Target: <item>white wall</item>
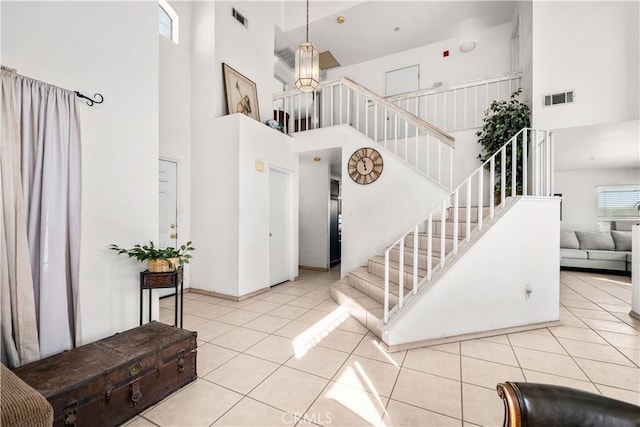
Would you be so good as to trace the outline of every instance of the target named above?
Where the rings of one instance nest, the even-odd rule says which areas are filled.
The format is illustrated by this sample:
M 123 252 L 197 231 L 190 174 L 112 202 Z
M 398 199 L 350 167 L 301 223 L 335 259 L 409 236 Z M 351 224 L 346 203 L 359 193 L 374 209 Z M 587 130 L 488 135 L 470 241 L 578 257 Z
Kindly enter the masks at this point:
M 298 269 L 298 158 L 292 151 L 291 138 L 245 116 L 235 114 L 211 120 L 211 133 L 216 137 L 209 140 L 194 140 L 192 147 L 192 200 L 191 217 L 192 235 L 194 242 L 198 242 L 198 252 L 191 265 L 191 286 L 195 288 L 235 296 L 241 296 L 269 286 L 269 191 L 268 170 L 270 165 L 291 172 L 290 229 L 290 280 L 295 279 Z M 260 172 L 255 169 L 255 161 L 264 162 L 265 172 Z
M 375 143 L 348 125 L 331 127 L 294 134 L 294 149 L 299 152 L 336 147 L 342 147 L 342 160 L 343 170 L 353 152 L 362 147 L 374 147 L 382 154 L 384 161 L 384 169 L 378 181 L 368 185 L 359 185 L 349 178 L 342 179 L 342 233 L 341 274 L 344 276 L 359 266 L 364 265 L 371 256 L 383 253 L 385 248 L 394 242 L 405 232 L 428 214 L 430 210 L 443 200 L 447 193 L 439 186 L 415 171 L 383 147 Z
M 432 87 L 434 83 L 441 82 L 445 85 L 453 84 L 472 79 L 486 77 L 511 71 L 511 24 L 509 23 L 476 32 L 477 34 L 445 40 L 395 54 L 348 66 L 327 70 L 327 80 L 345 76 L 350 78 L 379 94 L 384 96 L 384 81 L 386 72 L 405 67 L 420 64 L 420 89 Z M 466 54 L 459 51 L 458 46 L 469 39 L 475 39 L 478 43 L 474 50 Z M 449 50 L 451 54 L 447 57 L 441 56 L 444 50 Z
M 312 158 L 300 159 L 299 202 L 299 264 L 304 267 L 329 268 L 329 210 L 330 188 L 330 163 L 325 159 L 315 163 Z
M 618 168 L 614 169 L 600 169 L 568 171 L 555 171 L 554 192 L 563 195 L 562 211 L 564 216 L 561 225 L 563 230 L 596 231 L 597 219 L 597 197 L 596 186 L 601 185 L 636 184 L 640 183 L 640 168 Z
M 532 53 L 533 45 L 532 22 L 532 1 L 521 1 L 517 3 L 517 13 L 519 29 L 518 48 L 519 68 L 522 73 L 521 86 L 523 90 L 522 94 L 522 98 L 529 106 L 530 104 L 532 89 Z
M 192 30 L 191 19 L 192 2 L 171 1 L 170 3 L 179 17 L 179 44 L 175 44 L 170 40 L 162 36 L 158 37 L 159 46 L 159 155 L 164 159 L 176 161 L 178 165 L 178 171 L 177 181 L 178 191 L 177 196 L 178 200 L 177 223 L 178 243 L 184 243 L 190 239 L 190 200 L 191 124 L 191 37 Z M 190 267 L 185 268 L 184 286 L 189 288 Z
M 269 202 L 269 168 L 276 168 L 289 174 L 289 219 L 289 280 L 294 280 L 298 275 L 298 238 L 299 226 L 298 222 L 299 188 L 298 156 L 293 151 L 292 138 L 261 123 L 242 115 L 236 114 L 232 117 L 216 119 L 216 121 L 229 123 L 240 128 L 239 141 L 229 143 L 238 143 L 240 147 L 239 154 L 239 255 L 239 295 L 244 295 L 269 286 Z M 256 160 L 265 164 L 265 172 L 257 171 L 255 167 Z
M 21 74 L 86 94 L 101 93 L 105 99 L 103 104 L 90 107 L 80 102 L 83 180 L 81 261 L 79 294 L 82 344 L 138 325 L 138 273 L 144 266 L 107 250 L 110 242 L 129 247 L 135 243 L 158 238 L 158 8 L 154 2 L 12 2 L 2 1 L 2 64 L 15 68 Z
M 274 24 L 281 15 L 282 11 L 280 5 L 269 2 L 233 2 L 215 1 L 215 48 L 213 52 L 213 58 L 214 62 L 213 73 L 206 76 L 214 82 L 214 92 L 207 94 L 215 99 L 214 116 L 218 117 L 226 114 L 226 104 L 222 68 L 222 62 L 227 64 L 246 77 L 256 83 L 260 116 L 262 122 L 273 117 L 272 94 L 272 82 L 274 74 Z M 248 29 L 241 25 L 232 15 L 233 6 L 248 20 Z
M 392 319 L 382 337 L 389 346 L 425 340 L 559 320 L 559 200 L 552 198 L 522 198 L 472 246 L 429 288 L 419 294 L 397 318 Z M 531 297 L 526 299 L 525 289 L 529 285 L 532 292 Z M 522 227 L 535 222 L 535 227 Z
M 532 114 L 534 128 L 552 129 L 634 120 L 639 118 L 639 82 L 640 28 L 639 2 L 588 1 L 584 2 L 533 2 L 533 81 Z M 573 89 L 575 98 L 574 103 L 542 108 L 542 95 Z

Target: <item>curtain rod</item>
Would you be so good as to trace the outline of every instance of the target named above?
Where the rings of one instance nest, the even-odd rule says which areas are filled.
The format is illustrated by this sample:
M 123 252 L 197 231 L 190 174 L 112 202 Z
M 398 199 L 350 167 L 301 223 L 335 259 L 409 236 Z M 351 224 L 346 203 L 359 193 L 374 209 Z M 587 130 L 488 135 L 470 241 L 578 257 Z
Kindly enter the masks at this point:
M 95 104 L 100 104 L 104 102 L 104 97 L 99 93 L 95 93 L 93 97 L 89 97 L 85 95 L 78 91 L 73 91 L 78 98 L 85 99 L 88 106 L 92 106 Z M 17 73 L 17 69 L 13 69 L 0 64 L 0 70 L 18 75 Z M 32 78 L 25 76 L 21 75 L 19 76 L 23 77 L 31 79 Z M 36 80 L 35 78 L 31 80 Z

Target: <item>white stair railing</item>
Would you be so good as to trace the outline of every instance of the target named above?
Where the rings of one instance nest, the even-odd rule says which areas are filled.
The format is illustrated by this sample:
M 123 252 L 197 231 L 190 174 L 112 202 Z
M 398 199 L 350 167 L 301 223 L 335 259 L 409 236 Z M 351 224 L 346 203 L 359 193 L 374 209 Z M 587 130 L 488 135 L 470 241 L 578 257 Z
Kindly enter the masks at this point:
M 348 78 L 343 77 L 337 80 L 324 82 L 312 93 L 302 93 L 296 90 L 274 95 L 274 113 L 277 119 L 282 122 L 287 133 L 347 124 L 386 148 L 407 164 L 449 190 L 453 187 L 453 158 L 454 138 L 426 121 L 410 113 L 394 103 L 387 100 Z
M 454 131 L 481 127 L 485 111 L 490 105 L 493 100 L 509 100 L 512 93 L 521 87 L 522 72 L 502 74 L 484 78 L 471 80 L 454 85 L 442 86 L 386 97 L 385 99 L 394 103 L 413 114 L 432 124 L 446 131 Z
M 497 209 L 504 208 L 508 196 L 553 196 L 553 134 L 549 131 L 524 128 L 513 137 L 499 150 L 457 187 L 421 221 L 416 224 L 385 250 L 384 283 L 384 307 L 383 320 L 385 324 L 389 321 L 390 309 L 389 304 L 390 282 L 390 254 L 394 249 L 399 252 L 398 304 L 395 309 L 394 315 L 403 308 L 405 289 L 403 282 L 405 250 L 411 250 L 413 255 L 411 293 L 416 294 L 421 286 L 435 279 L 437 274 L 457 256 L 461 245 L 466 245 L 477 236 L 479 231 L 485 226 L 484 221 L 492 221 L 496 215 Z M 434 225 L 439 223 L 440 246 L 434 248 Z M 426 256 L 425 262 L 419 262 L 419 254 L 421 249 Z M 433 255 L 439 256 L 439 263 L 433 266 Z M 419 268 L 427 272 L 423 278 L 419 279 Z M 446 221 L 448 217 L 454 219 L 449 230 Z M 421 229 L 423 242 L 426 237 L 426 244 L 419 245 Z M 447 236 L 450 236 L 451 243 L 447 251 Z M 472 213 L 473 205 L 477 206 L 476 213 Z M 464 210 L 462 222 L 460 214 Z M 405 242 L 411 242 L 408 246 Z

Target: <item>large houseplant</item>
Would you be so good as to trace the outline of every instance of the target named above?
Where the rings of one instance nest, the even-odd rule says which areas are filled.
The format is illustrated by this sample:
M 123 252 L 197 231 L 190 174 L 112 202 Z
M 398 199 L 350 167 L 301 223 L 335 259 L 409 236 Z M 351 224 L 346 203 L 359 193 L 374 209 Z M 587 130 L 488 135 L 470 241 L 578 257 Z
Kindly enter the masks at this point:
M 482 151 L 477 157 L 483 163 L 487 161 L 515 135 L 522 129 L 530 126 L 530 107 L 517 99 L 521 93 L 520 88 L 511 95 L 510 100 L 493 101 L 485 112 L 482 129 L 475 134 L 479 137 L 478 142 L 482 147 Z M 505 167 L 505 195 L 511 194 L 512 180 L 511 153 L 509 149 L 506 156 Z M 522 144 L 517 144 L 516 157 L 517 161 L 516 168 L 516 177 L 522 177 Z M 501 170 L 501 156 L 495 156 L 495 169 L 499 174 Z M 501 192 L 500 179 L 496 179 L 495 193 L 498 199 Z M 522 180 L 518 180 L 516 190 L 517 194 L 522 194 Z
M 162 249 L 155 246 L 153 241 L 149 241 L 149 245 L 144 245 L 136 244 L 130 249 L 122 248 L 114 244 L 109 245 L 109 249 L 116 251 L 119 254 L 124 254 L 131 258 L 136 258 L 139 262 L 147 261 L 149 272 L 158 272 L 175 271 L 177 267 L 189 263 L 192 258 L 191 251 L 195 250 L 190 240 L 178 248 L 168 247 Z

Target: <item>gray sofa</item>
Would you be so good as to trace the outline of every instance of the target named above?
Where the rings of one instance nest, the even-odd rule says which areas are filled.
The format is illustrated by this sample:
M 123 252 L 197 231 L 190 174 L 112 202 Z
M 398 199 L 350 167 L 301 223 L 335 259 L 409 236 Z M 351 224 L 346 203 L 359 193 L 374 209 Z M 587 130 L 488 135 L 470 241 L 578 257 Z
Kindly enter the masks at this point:
M 572 267 L 590 269 L 598 269 L 631 272 L 631 231 L 594 232 L 566 231 L 561 231 L 560 246 L 560 267 Z

